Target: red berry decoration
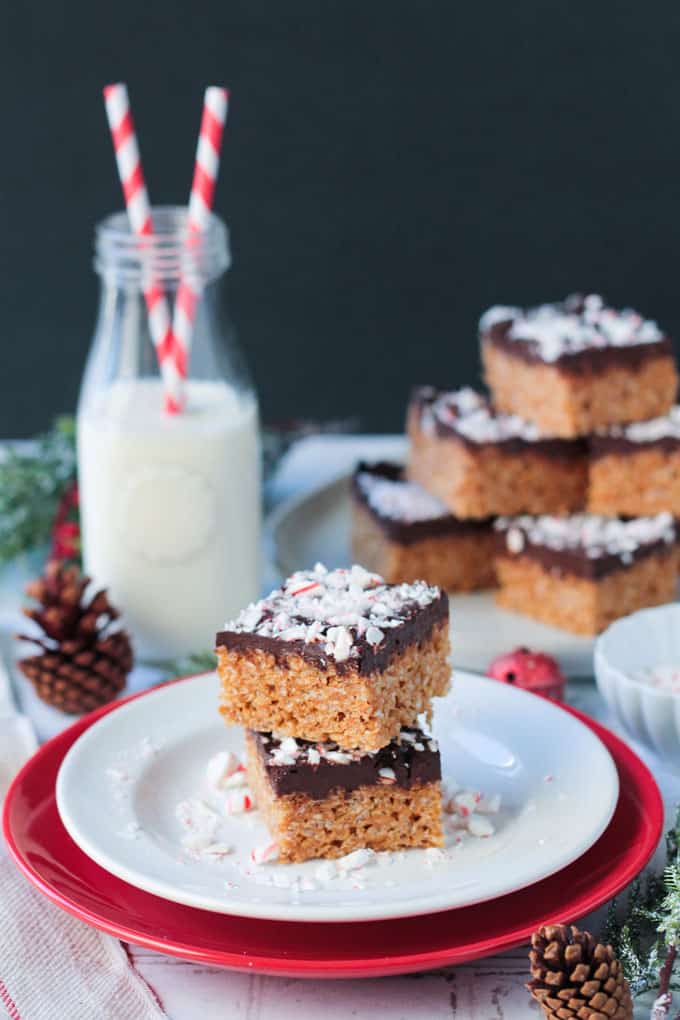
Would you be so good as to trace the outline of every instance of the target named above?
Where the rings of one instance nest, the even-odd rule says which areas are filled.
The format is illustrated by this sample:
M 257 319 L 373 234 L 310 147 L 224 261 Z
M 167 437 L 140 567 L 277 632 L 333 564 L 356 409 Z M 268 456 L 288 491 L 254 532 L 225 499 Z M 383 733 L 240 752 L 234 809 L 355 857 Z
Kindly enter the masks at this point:
M 525 647 L 520 647 L 494 659 L 488 668 L 488 676 L 501 682 L 515 685 L 521 688 L 557 701 L 563 700 L 566 680 L 555 659 L 541 652 L 534 652 Z
M 79 511 L 79 493 L 77 484 L 75 480 L 64 492 L 60 500 L 53 526 L 50 559 L 59 561 L 67 565 L 80 563 L 81 543 Z

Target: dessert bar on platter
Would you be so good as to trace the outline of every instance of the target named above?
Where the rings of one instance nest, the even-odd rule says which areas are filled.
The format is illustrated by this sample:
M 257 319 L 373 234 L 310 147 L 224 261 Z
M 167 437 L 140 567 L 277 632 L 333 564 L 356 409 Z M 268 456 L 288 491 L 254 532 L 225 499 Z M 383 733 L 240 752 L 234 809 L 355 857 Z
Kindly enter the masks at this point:
M 388 586 L 380 577 L 360 567 L 330 571 L 318 564 L 312 571 L 298 571 L 268 597 L 248 607 L 217 636 L 218 671 L 221 682 L 221 711 L 225 720 L 261 732 L 273 732 L 315 742 L 336 741 L 341 747 L 377 751 L 396 737 L 402 726 L 412 725 L 421 712 L 429 713 L 431 697 L 446 694 L 450 680 L 447 594 L 422 582 Z
M 569 631 L 581 634 L 598 634 L 614 620 L 644 607 L 657 605 L 674 600 L 676 584 L 676 533 L 673 517 L 666 512 L 657 515 L 625 521 L 587 514 L 559 517 L 554 516 L 499 518 L 495 525 L 499 538 L 496 560 L 496 571 L 500 589 L 496 598 L 500 605 Z
M 417 483 L 405 478 L 403 468 L 395 464 L 383 463 L 371 464 L 359 463 L 352 480 L 352 551 L 354 560 L 392 583 L 410 582 L 421 578 L 448 591 L 468 591 L 492 587 L 494 583 L 493 560 L 495 537 L 491 519 L 461 519 L 453 516 L 439 498 L 430 494 Z
M 407 476 L 439 499 L 459 518 L 486 518 L 497 515 L 527 513 L 565 513 L 584 508 L 586 495 L 587 467 L 585 442 L 578 439 L 548 438 L 533 424 L 514 414 L 497 414 L 485 396 L 469 388 L 445 392 L 422 386 L 412 396 L 407 417 L 410 451 Z
M 441 776 L 440 756 L 436 742 L 416 727 L 402 729 L 394 741 L 376 752 L 346 751 L 334 743 L 316 743 L 249 730 L 245 733 L 248 781 L 270 832 L 278 847 L 278 859 L 283 862 L 295 862 L 315 858 L 337 858 L 362 848 L 378 851 L 443 845 L 440 780 Z
M 499 306 L 491 307 L 480 319 L 480 339 L 485 378 L 498 411 L 519 415 L 535 423 L 545 435 L 572 437 L 589 434 L 601 427 L 645 420 L 667 414 L 675 401 L 678 379 L 670 341 L 653 321 L 647 320 L 631 309 L 618 310 L 605 306 L 602 297 L 574 295 L 562 303 L 546 304 L 528 310 Z
M 625 516 L 647 515 L 667 511 L 680 519 L 680 407 L 675 405 L 667 415 L 647 421 L 618 426 L 595 433 L 590 439 L 589 464 L 588 509 L 594 513 Z

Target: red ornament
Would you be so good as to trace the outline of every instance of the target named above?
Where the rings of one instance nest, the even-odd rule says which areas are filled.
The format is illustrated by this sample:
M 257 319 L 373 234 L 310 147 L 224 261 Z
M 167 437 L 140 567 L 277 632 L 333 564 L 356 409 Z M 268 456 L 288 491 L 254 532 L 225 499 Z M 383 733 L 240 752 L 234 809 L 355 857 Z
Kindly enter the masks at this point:
M 504 683 L 513 684 L 521 688 L 557 701 L 564 700 L 566 680 L 555 659 L 541 652 L 534 652 L 525 647 L 521 647 L 495 658 L 488 668 L 487 675 L 492 678 Z
M 77 483 L 74 481 L 62 495 L 53 526 L 50 559 L 70 563 L 80 563 L 80 532 L 79 509 L 79 495 Z

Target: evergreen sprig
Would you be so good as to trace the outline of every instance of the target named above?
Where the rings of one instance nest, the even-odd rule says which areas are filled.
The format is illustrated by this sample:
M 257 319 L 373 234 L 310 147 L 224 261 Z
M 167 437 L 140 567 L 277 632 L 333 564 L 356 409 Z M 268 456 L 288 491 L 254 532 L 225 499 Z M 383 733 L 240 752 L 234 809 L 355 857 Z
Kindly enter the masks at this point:
M 670 1016 L 672 991 L 680 989 L 680 978 L 675 972 L 675 964 L 680 945 L 680 810 L 679 806 L 674 826 L 666 833 L 666 865 L 662 875 L 649 875 L 646 880 L 636 880 L 631 884 L 625 905 L 625 918 L 619 921 L 619 905 L 615 900 L 610 906 L 602 940 L 611 944 L 620 960 L 634 996 L 653 990 L 659 991 L 652 1013 L 654 1020 Z
M 16 446 L 8 446 L 0 454 L 0 564 L 49 542 L 56 512 L 64 492 L 73 483 L 76 473 L 75 423 L 73 418 L 64 417 L 57 420 L 50 431 L 37 437 L 31 449 L 26 450 Z
M 168 680 L 201 673 L 214 671 L 217 664 L 217 656 L 211 651 L 206 650 L 189 654 L 175 659 L 147 661 L 145 664 L 161 670 L 163 676 L 162 683 Z

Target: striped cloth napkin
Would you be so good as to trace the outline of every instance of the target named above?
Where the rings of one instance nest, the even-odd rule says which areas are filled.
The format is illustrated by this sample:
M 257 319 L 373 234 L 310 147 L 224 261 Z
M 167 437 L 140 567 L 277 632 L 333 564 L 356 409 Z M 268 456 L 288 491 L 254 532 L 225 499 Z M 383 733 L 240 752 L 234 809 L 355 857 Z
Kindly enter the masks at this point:
M 58 908 L 37 892 L 19 872 L 7 855 L 4 842 L 0 835 L 0 1019 L 6 1020 L 163 1020 L 166 1016 L 151 991 L 132 967 L 122 946 L 117 940 L 85 925 Z M 9 782 L 20 766 L 37 746 L 30 721 L 14 712 L 7 676 L 0 657 L 0 807 Z
M 3 852 L 0 856 L 0 1017 L 12 1020 L 124 1020 L 168 1020 L 152 992 L 133 969 L 121 944 L 78 921 L 49 902 L 26 881 Z

